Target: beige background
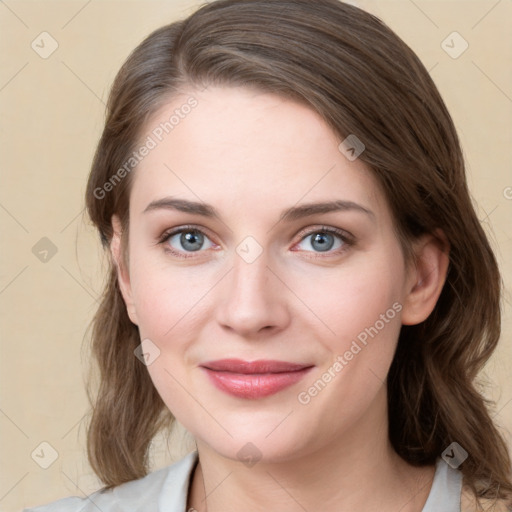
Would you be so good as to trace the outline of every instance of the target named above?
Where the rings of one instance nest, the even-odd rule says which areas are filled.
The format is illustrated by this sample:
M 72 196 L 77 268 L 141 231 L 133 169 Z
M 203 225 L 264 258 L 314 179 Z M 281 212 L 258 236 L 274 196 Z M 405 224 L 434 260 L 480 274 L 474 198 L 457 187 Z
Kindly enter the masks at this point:
M 0 224 L 2 229 L 0 291 L 2 356 L 1 361 L 0 431 L 1 439 L 0 511 L 13 511 L 73 494 L 82 495 L 96 489 L 98 484 L 86 462 L 84 429 L 87 406 L 84 384 L 88 360 L 81 348 L 85 330 L 97 304 L 96 299 L 101 290 L 104 263 L 97 237 L 83 216 L 83 197 L 90 161 L 102 127 L 104 104 L 113 76 L 127 55 L 151 30 L 191 13 L 200 3 L 186 0 L 138 1 L 25 2 L 8 0 L 0 3 L 0 28 L 2 47 L 0 54 L 1 157 Z M 504 428 L 510 444 L 512 427 L 512 310 L 510 300 L 512 280 L 512 180 L 511 164 L 512 130 L 512 41 L 510 33 L 511 0 L 446 1 L 414 0 L 377 1 L 361 0 L 358 4 L 382 18 L 419 54 L 441 91 L 458 128 L 468 163 L 468 177 L 479 215 L 491 237 L 501 263 L 506 289 L 502 344 L 484 374 L 489 383 L 486 393 L 497 400 L 495 419 Z M 170 463 L 188 450 L 180 441 L 167 450 L 157 442 L 154 455 L 155 467 Z M 443 50 L 442 41 L 456 30 L 470 46 L 455 60 Z M 49 36 L 38 36 L 46 30 L 59 46 L 46 60 L 30 47 L 33 40 L 40 53 L 51 48 Z M 59 457 L 47 470 L 37 464 L 51 461 L 52 449 L 39 443 L 48 442 Z M 462 50 L 463 40 L 448 38 L 452 53 Z M 46 236 L 58 252 L 48 252 L 46 262 L 40 260 L 49 245 Z

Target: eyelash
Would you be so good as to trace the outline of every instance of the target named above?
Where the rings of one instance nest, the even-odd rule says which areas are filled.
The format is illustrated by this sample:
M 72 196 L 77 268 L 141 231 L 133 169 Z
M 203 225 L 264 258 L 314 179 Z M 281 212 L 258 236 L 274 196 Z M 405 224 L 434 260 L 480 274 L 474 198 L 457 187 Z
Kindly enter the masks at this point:
M 163 234 L 159 239 L 158 244 L 164 245 L 173 236 L 185 232 L 196 232 L 200 233 L 206 237 L 209 238 L 207 234 L 203 230 L 196 226 L 190 225 L 186 225 L 179 228 L 170 230 L 163 233 Z M 174 256 L 185 259 L 190 258 L 196 256 L 195 252 L 179 252 L 167 245 L 164 250 Z M 199 252 L 204 252 L 202 251 L 196 251 Z
M 354 237 L 347 232 L 338 228 L 323 226 L 319 228 L 303 230 L 297 234 L 300 238 L 296 245 L 303 241 L 309 236 L 320 233 L 331 234 L 339 238 L 344 246 L 333 251 L 326 251 L 323 257 L 321 252 L 305 251 L 306 253 L 312 252 L 316 255 L 311 258 L 323 258 L 340 254 L 348 249 L 355 244 Z M 163 245 L 167 243 L 171 237 L 184 232 L 196 232 L 202 234 L 207 238 L 211 238 L 200 228 L 193 225 L 186 225 L 176 229 L 165 231 L 158 240 L 158 244 Z M 174 256 L 185 259 L 196 256 L 195 252 L 205 252 L 203 251 L 181 252 L 174 250 L 171 246 L 167 246 L 163 249 Z

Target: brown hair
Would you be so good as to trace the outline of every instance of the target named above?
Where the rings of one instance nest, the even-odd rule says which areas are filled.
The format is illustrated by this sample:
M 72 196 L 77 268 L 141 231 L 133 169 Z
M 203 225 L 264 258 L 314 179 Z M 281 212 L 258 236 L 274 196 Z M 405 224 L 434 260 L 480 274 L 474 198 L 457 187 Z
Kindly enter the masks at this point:
M 99 192 L 131 155 L 150 115 L 176 93 L 210 85 L 249 86 L 299 101 L 319 113 L 341 140 L 353 133 L 367 146 L 361 157 L 380 183 L 390 205 L 404 250 L 417 236 L 442 230 L 450 245 L 450 263 L 446 282 L 433 314 L 418 326 L 403 326 L 388 377 L 389 435 L 397 454 L 413 465 L 431 465 L 452 442 L 458 442 L 470 455 L 460 468 L 468 485 L 478 497 L 512 499 L 511 466 L 506 446 L 488 413 L 485 401 L 475 388 L 475 378 L 495 348 L 500 334 L 500 302 L 501 282 L 496 260 L 473 208 L 467 188 L 463 157 L 453 122 L 429 74 L 411 49 L 374 15 L 335 0 L 222 0 L 205 5 L 187 19 L 156 30 L 135 49 L 117 75 L 108 101 L 106 124 L 94 159 L 86 193 L 87 210 L 107 249 L 112 237 L 111 215 L 118 214 L 127 235 L 131 173 L 103 196 Z M 93 469 L 109 488 L 147 474 L 149 445 L 156 432 L 172 421 L 145 368 L 133 354 L 140 341 L 137 327 L 130 322 L 118 285 L 115 266 L 110 261 L 110 274 L 100 306 L 92 324 L 92 349 L 101 373 L 88 434 L 88 453 Z

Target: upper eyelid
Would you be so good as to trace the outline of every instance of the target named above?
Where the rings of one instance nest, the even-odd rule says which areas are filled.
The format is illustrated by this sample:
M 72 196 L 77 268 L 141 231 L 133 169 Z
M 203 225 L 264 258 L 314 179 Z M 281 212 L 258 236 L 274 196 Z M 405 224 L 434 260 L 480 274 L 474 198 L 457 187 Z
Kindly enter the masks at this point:
M 170 228 L 164 231 L 159 239 L 166 239 L 177 234 L 188 231 L 197 231 L 201 233 L 211 239 L 212 238 L 209 234 L 209 230 L 203 226 L 195 225 L 184 225 L 173 228 Z
M 315 233 L 324 232 L 342 237 L 349 238 L 354 238 L 352 234 L 346 230 L 341 228 L 337 228 L 333 226 L 319 225 L 319 228 L 305 228 L 301 230 L 296 235 L 304 237 Z

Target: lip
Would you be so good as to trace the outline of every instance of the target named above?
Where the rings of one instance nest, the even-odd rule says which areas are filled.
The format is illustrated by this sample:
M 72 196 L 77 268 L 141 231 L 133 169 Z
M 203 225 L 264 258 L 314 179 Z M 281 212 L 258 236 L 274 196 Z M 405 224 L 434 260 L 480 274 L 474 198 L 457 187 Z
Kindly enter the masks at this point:
M 272 395 L 294 384 L 303 378 L 313 366 L 289 362 L 270 360 L 245 361 L 238 359 L 224 359 L 204 363 L 200 365 L 217 388 L 233 396 L 246 399 L 257 399 Z

